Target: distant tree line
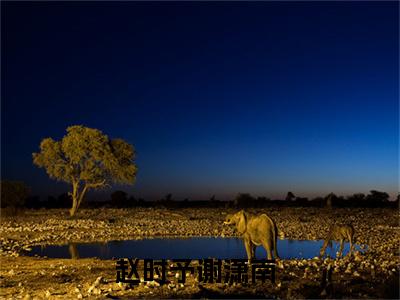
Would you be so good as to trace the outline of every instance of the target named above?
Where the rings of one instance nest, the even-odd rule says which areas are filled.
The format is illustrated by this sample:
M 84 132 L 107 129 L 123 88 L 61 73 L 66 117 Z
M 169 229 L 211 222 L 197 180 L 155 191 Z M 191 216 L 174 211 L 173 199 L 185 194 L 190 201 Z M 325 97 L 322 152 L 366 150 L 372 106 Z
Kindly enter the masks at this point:
M 1 183 L 1 208 L 7 208 L 14 213 L 19 208 L 24 206 L 27 198 L 29 194 L 29 190 L 27 186 L 22 182 L 18 181 L 14 181 L 2 180 Z
M 397 197 L 396 201 L 389 201 L 389 196 L 386 192 L 382 192 L 374 190 L 371 190 L 369 194 L 365 195 L 361 193 L 357 193 L 347 197 L 341 196 L 336 196 L 335 194 L 331 193 L 324 197 L 316 197 L 312 199 L 305 197 L 296 197 L 292 192 L 288 192 L 285 200 L 274 200 L 264 197 L 254 197 L 247 193 L 239 193 L 236 197 L 232 204 L 232 207 L 242 208 L 251 207 L 258 208 L 274 206 L 295 207 L 318 207 L 322 208 L 345 207 L 399 207 L 399 200 L 400 196 Z
M 318 207 L 322 208 L 347 207 L 399 207 L 400 193 L 397 197 L 396 201 L 389 201 L 389 195 L 385 192 L 373 190 L 368 194 L 357 193 L 347 197 L 337 196 L 332 193 L 324 197 L 318 197 L 311 199 L 295 196 L 292 192 L 288 192 L 285 200 L 275 200 L 265 197 L 255 197 L 248 193 L 239 193 L 232 201 L 222 201 L 217 199 L 214 195 L 207 200 L 189 200 L 188 198 L 181 201 L 174 200 L 172 194 L 168 194 L 158 201 L 146 201 L 141 198 L 136 198 L 123 191 L 118 190 L 111 193 L 109 200 L 105 201 L 87 201 L 82 206 L 88 208 L 108 207 L 113 208 L 152 207 L 180 208 L 185 207 L 215 207 L 238 208 L 255 208 L 278 207 Z M 23 208 L 35 209 L 44 208 L 70 208 L 73 200 L 70 193 L 63 193 L 57 197 L 49 196 L 45 199 L 35 196 L 29 196 L 29 189 L 23 182 L 13 181 L 1 181 L 1 207 L 14 209 Z

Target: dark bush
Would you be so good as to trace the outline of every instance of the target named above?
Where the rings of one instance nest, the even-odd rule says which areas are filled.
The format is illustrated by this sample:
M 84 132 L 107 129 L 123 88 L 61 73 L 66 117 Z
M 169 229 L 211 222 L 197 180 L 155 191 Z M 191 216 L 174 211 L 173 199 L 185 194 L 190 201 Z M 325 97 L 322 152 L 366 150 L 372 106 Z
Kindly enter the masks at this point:
M 1 207 L 4 208 L 6 207 L 19 208 L 23 207 L 27 198 L 29 194 L 29 190 L 27 186 L 23 182 L 15 181 L 1 181 Z

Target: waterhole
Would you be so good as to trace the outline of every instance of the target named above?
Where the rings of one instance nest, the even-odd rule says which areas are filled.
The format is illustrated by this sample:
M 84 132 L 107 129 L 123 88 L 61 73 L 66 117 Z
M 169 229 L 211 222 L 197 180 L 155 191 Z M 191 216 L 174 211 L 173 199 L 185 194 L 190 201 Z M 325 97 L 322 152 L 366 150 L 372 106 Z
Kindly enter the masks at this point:
M 188 258 L 192 259 L 213 258 L 219 259 L 247 258 L 245 249 L 242 239 L 236 238 L 194 237 L 196 238 L 157 238 L 137 240 L 114 241 L 98 243 L 71 243 L 66 245 L 56 246 L 35 246 L 25 255 L 53 258 L 91 258 L 93 257 L 101 259 L 124 258 L 173 259 L 177 259 Z M 278 253 L 280 257 L 284 259 L 299 258 L 309 259 L 319 255 L 319 251 L 323 243 L 323 240 L 295 240 L 286 239 L 282 240 L 278 240 Z M 339 251 L 339 243 L 333 242 L 331 247 L 326 248 L 326 254 L 333 258 L 336 257 L 336 252 Z M 266 253 L 263 246 L 256 247 L 256 258 L 261 259 L 266 258 Z M 343 252 L 343 256 L 347 254 L 349 250 L 349 244 L 345 243 Z M 355 249 L 360 251 L 360 246 L 356 245 Z

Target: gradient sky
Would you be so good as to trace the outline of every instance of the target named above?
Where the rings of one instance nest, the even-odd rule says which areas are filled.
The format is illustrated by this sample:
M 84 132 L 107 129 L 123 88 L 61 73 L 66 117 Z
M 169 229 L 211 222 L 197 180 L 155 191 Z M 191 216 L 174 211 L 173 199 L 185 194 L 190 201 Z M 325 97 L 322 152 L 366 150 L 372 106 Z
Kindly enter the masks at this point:
M 149 199 L 158 199 L 170 192 L 177 199 L 207 199 L 214 193 L 218 199 L 228 199 L 240 191 L 282 199 L 290 189 L 295 195 L 312 197 L 333 192 L 346 195 L 375 189 L 389 192 L 393 198 L 398 191 L 399 85 L 399 2 L 310 2 L 306 3 L 280 2 L 208 3 L 204 2 L 156 3 L 130 2 L 108 3 L 104 2 L 66 3 L 44 2 L 2 2 L 2 178 L 25 181 L 36 194 L 57 194 L 69 190 L 68 186 L 49 179 L 44 170 L 33 167 L 31 153 L 37 151 L 41 139 L 46 137 L 61 138 L 67 126 L 79 124 L 100 129 L 111 137 L 121 137 L 136 146 L 139 172 L 135 186 L 123 189 L 131 194 Z

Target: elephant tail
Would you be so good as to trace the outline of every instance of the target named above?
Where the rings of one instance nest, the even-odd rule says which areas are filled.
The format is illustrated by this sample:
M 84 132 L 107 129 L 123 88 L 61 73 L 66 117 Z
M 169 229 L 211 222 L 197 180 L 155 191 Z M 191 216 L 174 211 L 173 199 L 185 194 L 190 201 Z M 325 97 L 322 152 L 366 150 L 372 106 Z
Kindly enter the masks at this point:
M 279 257 L 277 249 L 277 242 L 278 230 L 276 225 L 273 221 L 273 226 L 274 226 L 273 230 L 274 234 L 273 239 L 274 237 L 274 246 L 273 244 L 274 249 L 274 253 L 275 259 L 279 259 Z

